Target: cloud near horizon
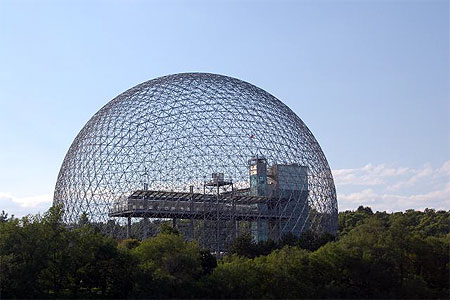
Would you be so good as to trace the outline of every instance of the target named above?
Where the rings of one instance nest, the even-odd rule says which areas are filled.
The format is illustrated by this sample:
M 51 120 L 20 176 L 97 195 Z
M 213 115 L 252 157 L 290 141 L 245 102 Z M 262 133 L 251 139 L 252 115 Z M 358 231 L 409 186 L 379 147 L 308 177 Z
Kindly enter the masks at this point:
M 370 206 L 375 211 L 403 211 L 409 209 L 422 210 L 428 208 L 450 210 L 450 161 L 446 161 L 439 168 L 433 168 L 430 164 L 426 164 L 421 168 L 395 167 L 389 166 L 385 164 L 376 165 L 368 164 L 360 168 L 333 170 L 333 174 L 337 190 L 339 210 L 354 210 L 358 205 Z
M 0 192 L 0 209 L 5 211 L 9 215 L 13 215 L 17 217 L 21 217 L 30 214 L 45 213 L 52 204 L 53 198 L 53 194 L 49 193 L 37 195 L 21 197 L 16 196 L 11 193 L 5 192 Z

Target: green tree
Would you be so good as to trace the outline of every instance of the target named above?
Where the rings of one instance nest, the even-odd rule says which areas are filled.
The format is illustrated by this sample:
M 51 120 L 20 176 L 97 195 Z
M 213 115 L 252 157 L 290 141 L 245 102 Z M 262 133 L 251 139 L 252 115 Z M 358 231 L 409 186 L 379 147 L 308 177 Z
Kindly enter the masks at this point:
M 250 258 L 257 257 L 258 253 L 257 245 L 250 234 L 242 234 L 235 239 L 229 247 L 229 253 L 232 254 L 236 254 L 236 255 L 245 257 Z
M 298 239 L 293 233 L 289 232 L 288 233 L 284 233 L 281 237 L 279 244 L 281 247 L 288 246 L 293 246 L 297 245 L 298 241 Z
M 61 220 L 63 212 L 61 207 L 52 207 L 44 216 L 26 217 L 19 220 L 14 219 L 0 225 L 0 252 L 1 260 L 0 285 L 3 298 L 46 298 L 51 297 L 62 298 L 66 297 L 101 298 L 109 297 L 120 298 L 126 297 L 131 288 L 131 283 L 126 280 L 130 277 L 131 267 L 131 255 L 120 251 L 115 241 L 102 235 L 89 224 L 75 230 L 69 230 L 63 226 Z
M 59 225 L 62 213 L 61 207 L 52 207 L 42 218 L 40 215 L 34 216 L 28 216 L 19 220 L 15 219 L 1 224 L 0 229 L 0 252 L 2 268 L 0 284 L 3 298 L 24 298 L 43 297 L 50 292 L 56 295 L 61 290 L 61 286 L 65 278 L 56 278 L 56 274 L 51 279 L 46 277 L 46 270 L 62 259 L 58 249 L 64 249 L 64 241 L 65 233 L 63 228 Z M 57 268 L 55 272 L 60 271 Z M 56 236 L 55 240 L 51 239 Z
M 260 256 L 252 259 L 235 255 L 227 257 L 222 261 L 207 280 L 207 284 L 210 294 L 206 297 L 247 299 L 254 298 L 309 298 L 314 297 L 315 288 L 310 279 L 311 271 L 309 265 L 309 252 L 295 247 L 286 246 L 282 249 L 273 251 L 272 253 L 266 256 Z
M 227 298 L 447 298 L 449 293 L 450 255 L 449 212 L 428 209 L 423 212 L 411 210 L 389 214 L 385 212 L 374 212 L 369 208 L 360 206 L 357 210 L 340 213 L 340 237 L 336 242 L 332 236 L 306 232 L 299 237 L 285 236 L 279 244 L 269 241 L 255 243 L 250 235 L 241 236 L 230 246 L 231 254 L 218 261 L 209 251 L 201 251 L 195 242 L 185 242 L 178 232 L 169 230 L 141 242 L 135 239 L 124 240 L 119 242 L 101 234 L 97 224 L 81 219 L 75 228 L 69 229 L 62 224 L 63 209 L 54 206 L 44 215 L 28 216 L 21 219 L 9 218 L 3 211 L 0 226 L 0 286 L 1 298 Z M 276 249 L 284 244 L 292 245 Z
M 166 223 L 162 223 L 160 226 L 160 232 L 163 234 L 171 234 L 180 235 L 180 234 L 179 230 L 170 225 Z
M 185 297 L 193 292 L 196 279 L 200 278 L 203 271 L 200 250 L 197 242 L 185 242 L 181 236 L 176 234 L 166 234 L 162 233 L 157 236 L 143 241 L 139 246 L 132 250 L 132 253 L 138 262 L 140 273 L 137 279 L 137 285 L 135 293 L 135 297 L 150 297 L 154 298 L 167 297 Z
M 134 261 L 128 251 L 117 246 L 116 241 L 100 233 L 97 228 L 88 223 L 81 227 L 71 231 L 72 239 L 70 244 L 66 251 L 70 256 L 69 262 L 65 266 L 69 271 L 66 277 L 70 279 L 70 283 L 67 286 L 67 296 L 75 298 L 124 298 L 131 292 L 132 284 L 130 277 L 132 277 Z
M 296 242 L 295 245 L 298 245 L 300 248 L 311 251 L 314 251 L 321 247 L 329 242 L 334 241 L 335 237 L 332 235 L 328 233 L 319 233 L 309 230 L 304 232 L 298 237 Z
M 217 260 L 215 256 L 211 254 L 212 253 L 208 250 L 201 250 L 200 253 L 201 257 L 201 261 L 202 271 L 203 269 L 202 275 L 207 275 L 211 274 L 213 270 L 217 267 Z
M 119 246 L 120 247 L 122 247 L 131 250 L 139 246 L 140 245 L 140 241 L 136 239 L 134 239 L 130 238 L 132 239 L 127 239 L 120 241 Z
M 338 236 L 341 237 L 348 233 L 354 228 L 364 223 L 365 219 L 373 215 L 372 210 L 368 207 L 359 206 L 356 211 L 350 211 L 340 212 L 338 215 Z
M 8 220 L 8 213 L 6 213 L 3 209 L 0 215 L 0 223 L 4 223 L 8 221 L 9 219 L 13 219 L 14 217 L 14 215 L 12 215 Z
M 234 255 L 223 258 L 224 259 L 212 273 L 209 277 L 205 279 L 206 293 L 202 298 L 218 298 L 239 299 L 262 298 L 264 297 L 263 291 L 260 288 L 263 278 L 262 274 L 259 270 L 253 259 L 242 256 Z

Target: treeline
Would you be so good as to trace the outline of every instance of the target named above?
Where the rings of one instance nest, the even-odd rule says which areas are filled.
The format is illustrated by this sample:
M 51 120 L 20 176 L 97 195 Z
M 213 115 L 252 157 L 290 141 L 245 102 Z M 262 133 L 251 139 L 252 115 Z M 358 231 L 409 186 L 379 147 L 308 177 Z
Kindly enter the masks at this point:
M 231 253 L 218 260 L 207 251 L 201 250 L 196 242 L 187 242 L 173 229 L 166 226 L 158 236 L 141 241 L 133 239 L 118 241 L 103 235 L 83 218 L 78 228 L 69 230 L 61 224 L 62 211 L 54 206 L 43 216 L 29 216 L 21 219 L 9 218 L 4 212 L 0 217 L 0 298 L 245 298 L 449 298 L 449 281 L 450 211 L 436 211 L 429 208 L 423 212 L 411 210 L 401 213 L 372 212 L 369 207 L 361 207 L 354 211 L 347 211 L 339 214 L 338 237 L 307 232 L 298 238 L 286 234 L 278 243 L 271 241 L 256 244 L 249 236 L 239 237 L 231 247 Z

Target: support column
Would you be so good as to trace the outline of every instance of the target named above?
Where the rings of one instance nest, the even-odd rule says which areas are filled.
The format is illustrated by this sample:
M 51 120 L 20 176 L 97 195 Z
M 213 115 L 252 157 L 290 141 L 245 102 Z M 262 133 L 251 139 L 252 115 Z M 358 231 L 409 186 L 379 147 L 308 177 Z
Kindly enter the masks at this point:
M 233 239 L 237 238 L 237 229 L 236 212 L 236 204 L 234 199 L 233 197 L 232 204 L 232 217 L 233 235 Z
M 217 183 L 217 197 L 216 206 L 217 210 L 216 235 L 217 251 L 217 255 L 219 255 L 220 251 L 220 220 L 219 201 L 219 196 L 220 190 L 219 183 Z
M 194 224 L 194 220 L 191 216 L 190 223 L 190 231 L 191 239 L 194 240 L 195 240 L 195 235 Z
M 143 237 L 144 239 L 148 238 L 149 234 L 148 236 L 148 232 L 149 226 L 148 225 L 149 221 L 147 217 L 144 217 L 143 220 Z
M 127 233 L 127 238 L 130 238 L 131 234 L 131 217 L 128 217 L 127 220 L 127 226 L 126 228 L 127 230 L 126 235 Z
M 194 186 L 191 185 L 190 188 L 190 195 L 191 193 L 190 200 L 190 210 L 189 208 L 190 214 L 190 237 L 193 241 L 195 239 L 194 226 L 194 199 L 193 201 Z

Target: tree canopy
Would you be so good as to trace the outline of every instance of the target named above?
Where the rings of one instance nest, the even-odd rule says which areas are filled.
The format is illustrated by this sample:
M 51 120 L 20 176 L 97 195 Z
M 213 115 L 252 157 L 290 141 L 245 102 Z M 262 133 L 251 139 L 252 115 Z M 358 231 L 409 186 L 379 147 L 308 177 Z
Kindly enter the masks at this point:
M 250 235 L 243 235 L 230 245 L 228 254 L 218 260 L 208 251 L 201 249 L 195 241 L 186 242 L 179 232 L 164 225 L 157 236 L 142 240 L 134 239 L 118 240 L 102 235 L 95 224 L 90 224 L 84 215 L 76 228 L 69 229 L 61 223 L 62 209 L 54 206 L 44 215 L 29 216 L 19 219 L 2 212 L 0 219 L 0 280 L 1 298 L 207 298 L 366 298 L 449 298 L 449 283 L 450 211 L 436 211 L 429 208 L 422 212 L 411 210 L 396 213 L 374 212 L 368 207 L 361 207 L 356 210 L 339 213 L 338 239 L 328 234 L 306 231 L 298 237 L 286 234 L 279 242 L 269 241 L 256 243 Z

